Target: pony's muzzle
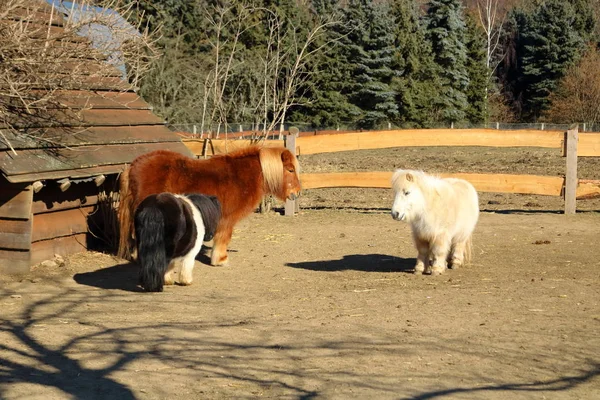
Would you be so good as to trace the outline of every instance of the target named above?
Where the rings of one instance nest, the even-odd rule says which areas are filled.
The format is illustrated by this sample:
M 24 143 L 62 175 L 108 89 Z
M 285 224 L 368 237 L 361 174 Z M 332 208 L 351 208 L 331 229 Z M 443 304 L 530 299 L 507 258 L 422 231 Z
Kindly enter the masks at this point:
M 406 214 L 404 213 L 400 215 L 400 213 L 396 211 L 392 211 L 391 214 L 392 218 L 395 220 L 402 221 L 406 218 Z
M 288 199 L 291 200 L 295 200 L 299 197 L 299 193 L 295 193 L 293 192 L 289 194 Z

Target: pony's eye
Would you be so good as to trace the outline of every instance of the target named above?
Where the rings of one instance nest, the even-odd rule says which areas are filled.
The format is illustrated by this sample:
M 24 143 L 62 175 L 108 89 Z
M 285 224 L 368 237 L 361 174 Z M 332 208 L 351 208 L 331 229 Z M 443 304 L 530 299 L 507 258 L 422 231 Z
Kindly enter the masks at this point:
M 406 195 L 406 196 L 410 194 L 410 191 L 404 190 L 404 195 Z
M 288 169 L 288 172 L 293 173 L 296 171 L 293 169 Z

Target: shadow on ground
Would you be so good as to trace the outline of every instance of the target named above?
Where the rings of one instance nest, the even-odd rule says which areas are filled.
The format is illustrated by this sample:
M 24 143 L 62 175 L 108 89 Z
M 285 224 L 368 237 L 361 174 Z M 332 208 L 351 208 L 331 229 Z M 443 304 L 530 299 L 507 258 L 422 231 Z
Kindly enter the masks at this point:
M 403 258 L 380 254 L 357 254 L 355 255 L 347 255 L 338 260 L 330 260 L 310 261 L 294 263 L 287 263 L 286 266 L 316 271 L 325 271 L 329 272 L 338 271 L 352 270 L 368 272 L 413 272 L 416 262 L 416 258 Z
M 139 279 L 139 267 L 136 263 L 126 263 L 89 272 L 75 274 L 73 278 L 76 282 L 83 285 L 95 287 L 103 289 L 118 289 L 131 292 L 143 292 L 143 289 L 138 285 Z
M 341 388 L 380 397 L 422 400 L 442 398 L 456 394 L 468 397 L 496 393 L 507 395 L 521 393 L 538 396 L 560 395 L 600 376 L 600 364 L 583 353 L 571 353 L 578 367 L 549 375 L 547 379 L 529 381 L 525 379 L 481 385 L 469 383 L 428 391 L 406 388 L 405 384 L 382 370 L 356 367 L 356 355 L 378 355 L 381 362 L 413 359 L 425 351 L 434 351 L 441 354 L 462 350 L 477 358 L 489 356 L 489 346 L 462 348 L 460 338 L 416 337 L 406 342 L 398 341 L 397 335 L 381 334 L 368 340 L 355 335 L 340 334 L 333 337 L 327 332 L 314 331 L 308 336 L 302 327 L 285 338 L 278 337 L 271 326 L 250 320 L 243 321 L 222 317 L 216 319 L 159 321 L 127 318 L 130 314 L 147 315 L 149 306 L 157 301 L 157 297 L 81 290 L 75 288 L 58 291 L 23 306 L 20 310 L 0 317 L 0 398 L 43 398 L 49 389 L 78 400 L 156 398 L 161 393 L 185 385 L 189 398 L 253 398 L 263 394 L 268 397 L 305 399 L 326 398 Z M 500 345 L 495 363 L 501 368 L 509 368 L 536 354 L 549 361 L 558 354 L 535 349 L 529 354 L 518 351 L 503 351 Z M 488 381 L 493 378 L 474 370 L 468 376 L 472 382 Z M 14 293 L 0 289 L 0 303 L 13 300 Z M 175 299 L 162 297 L 171 308 L 181 305 Z M 456 381 L 456 377 L 446 376 L 441 385 Z

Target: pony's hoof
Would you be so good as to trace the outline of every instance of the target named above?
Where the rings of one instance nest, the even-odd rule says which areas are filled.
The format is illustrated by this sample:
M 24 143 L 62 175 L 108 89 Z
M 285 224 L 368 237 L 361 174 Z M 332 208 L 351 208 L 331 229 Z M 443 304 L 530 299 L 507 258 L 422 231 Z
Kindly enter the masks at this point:
M 435 268 L 436 267 L 432 268 L 430 273 L 431 273 L 432 276 L 436 276 L 441 275 L 444 273 L 444 268 L 439 268 L 441 267 Z
M 217 261 L 211 261 L 211 265 L 216 266 L 227 266 L 229 263 L 228 257 L 226 256 L 219 258 L 219 260 Z
M 414 274 L 417 275 L 422 275 L 424 272 L 424 270 L 422 269 L 415 268 L 414 270 Z

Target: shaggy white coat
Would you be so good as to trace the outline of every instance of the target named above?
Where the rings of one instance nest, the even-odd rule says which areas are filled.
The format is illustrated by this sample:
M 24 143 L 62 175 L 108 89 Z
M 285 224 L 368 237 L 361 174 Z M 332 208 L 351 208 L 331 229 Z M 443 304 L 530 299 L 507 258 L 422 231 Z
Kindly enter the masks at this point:
M 469 260 L 472 234 L 478 221 L 479 211 L 478 196 L 474 187 L 465 180 L 453 178 L 441 178 L 429 175 L 421 171 L 399 169 L 394 172 L 392 179 L 392 187 L 395 193 L 395 197 L 392 209 L 392 217 L 397 220 L 405 221 L 411 224 L 413 237 L 418 253 L 415 273 L 420 274 L 425 272 L 434 275 L 438 275 L 444 272 L 448 265 L 453 268 L 457 268 Z

